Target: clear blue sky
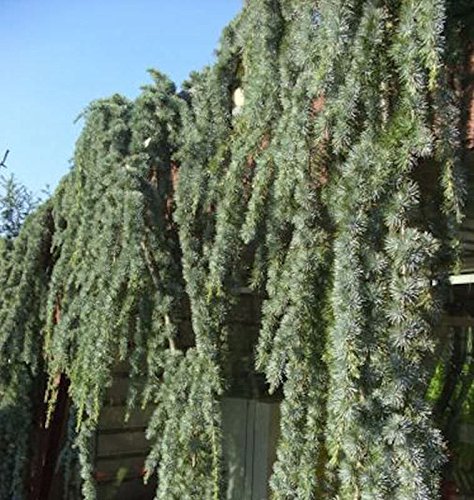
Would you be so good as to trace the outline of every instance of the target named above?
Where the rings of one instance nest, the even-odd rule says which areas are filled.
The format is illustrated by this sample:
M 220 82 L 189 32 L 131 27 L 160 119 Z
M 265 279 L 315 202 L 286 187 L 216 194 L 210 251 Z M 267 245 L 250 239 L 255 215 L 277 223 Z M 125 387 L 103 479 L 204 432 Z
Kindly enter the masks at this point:
M 243 4 L 243 0 L 0 0 L 1 89 L 0 94 L 0 156 L 7 148 L 11 151 L 7 164 L 11 173 L 37 193 L 48 183 L 53 190 L 59 180 L 69 169 L 75 141 L 80 131 L 81 123 L 74 125 L 74 120 L 91 100 L 118 92 L 130 97 L 136 97 L 141 85 L 149 82 L 147 68 L 157 68 L 167 74 L 179 85 L 190 72 L 212 62 L 222 28 L 237 14 Z

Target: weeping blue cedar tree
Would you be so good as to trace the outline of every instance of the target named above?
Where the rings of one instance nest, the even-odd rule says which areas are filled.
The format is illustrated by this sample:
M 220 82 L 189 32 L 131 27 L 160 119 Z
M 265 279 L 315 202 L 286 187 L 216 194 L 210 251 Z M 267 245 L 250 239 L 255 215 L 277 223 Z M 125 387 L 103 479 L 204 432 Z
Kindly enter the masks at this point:
M 47 266 L 33 253 L 27 263 L 24 250 L 3 275 L 2 289 L 11 294 L 0 314 L 24 314 L 32 324 L 27 330 L 1 327 L 2 338 L 26 339 L 2 350 L 2 368 L 13 381 L 18 366 L 33 372 L 44 352 L 52 412 L 58 373 L 70 378 L 70 396 L 77 415 L 77 436 L 85 499 L 95 498 L 91 444 L 106 388 L 111 385 L 113 363 L 124 358 L 131 364 L 132 386 L 129 406 L 138 405 L 138 392 L 156 408 L 147 427 L 152 448 L 145 467 L 158 476 L 157 498 L 223 498 L 226 484 L 222 458 L 220 399 L 228 387 L 228 327 L 237 287 L 248 284 L 265 296 L 255 365 L 266 375 L 270 391 L 283 390 L 281 430 L 271 487 L 275 498 L 381 498 L 432 499 L 438 496 L 440 470 L 444 459 L 442 439 L 434 425 L 425 395 L 438 338 L 432 332 L 441 311 L 442 287 L 455 256 L 452 249 L 461 215 L 462 188 L 458 171 L 457 103 L 449 85 L 445 56 L 447 5 L 443 0 L 372 0 L 330 1 L 250 0 L 224 32 L 215 65 L 193 74 L 178 97 L 172 84 L 160 74 L 134 103 L 117 96 L 93 103 L 85 113 L 86 123 L 76 148 L 75 166 L 48 203 L 48 232 L 39 212 L 33 217 L 38 231 L 26 227 L 17 239 L 38 252 L 46 233 L 52 237 Z M 424 186 L 419 171 L 426 165 L 436 173 L 437 211 L 426 216 L 421 210 Z M 176 315 L 188 296 L 194 339 L 193 346 L 181 347 Z M 26 311 L 18 293 L 37 282 L 38 292 Z M 12 400 L 28 419 L 28 407 L 12 381 Z M 175 163 L 180 165 L 176 194 L 173 181 Z M 236 105 L 236 90 L 244 101 Z

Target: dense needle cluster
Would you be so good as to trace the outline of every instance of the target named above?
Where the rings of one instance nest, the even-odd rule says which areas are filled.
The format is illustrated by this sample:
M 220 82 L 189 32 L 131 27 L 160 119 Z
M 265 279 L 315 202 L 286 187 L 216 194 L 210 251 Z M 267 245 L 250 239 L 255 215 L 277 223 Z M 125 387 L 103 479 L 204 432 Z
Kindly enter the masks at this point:
M 180 94 L 166 77 L 153 71 L 154 82 L 133 103 L 119 96 L 92 103 L 85 113 L 85 126 L 76 148 L 73 168 L 50 199 L 29 217 L 14 241 L 1 241 L 0 296 L 0 441 L 1 445 L 0 498 L 22 497 L 35 382 L 46 374 L 49 411 L 53 413 L 60 375 L 70 380 L 69 393 L 74 410 L 84 498 L 95 498 L 91 444 L 115 362 L 127 360 L 132 379 L 129 406 L 153 404 L 155 408 L 147 429 L 152 448 L 146 464 L 147 476 L 157 473 L 159 499 L 223 499 L 226 475 L 222 462 L 220 399 L 228 387 L 227 354 L 229 318 L 237 288 L 248 285 L 265 296 L 255 367 L 265 374 L 270 391 L 283 389 L 281 432 L 271 485 L 275 498 L 432 499 L 437 497 L 444 448 L 425 397 L 438 339 L 432 332 L 442 308 L 442 292 L 453 253 L 462 190 L 458 170 L 457 103 L 449 82 L 445 53 L 448 11 L 444 0 L 250 0 L 237 18 L 225 29 L 215 65 L 192 75 Z M 192 346 L 181 338 L 178 317 L 189 302 L 193 334 Z

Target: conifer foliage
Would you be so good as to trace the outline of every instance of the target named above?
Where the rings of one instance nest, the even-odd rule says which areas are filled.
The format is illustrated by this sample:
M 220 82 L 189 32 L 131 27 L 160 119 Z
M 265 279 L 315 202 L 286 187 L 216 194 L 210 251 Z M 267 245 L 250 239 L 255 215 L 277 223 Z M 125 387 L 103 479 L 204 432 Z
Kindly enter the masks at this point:
M 130 407 L 150 403 L 156 407 L 148 426 L 151 451 L 146 464 L 147 476 L 157 473 L 159 499 L 224 499 L 226 476 L 222 463 L 220 399 L 228 387 L 228 329 L 236 288 L 247 285 L 265 295 L 255 366 L 265 374 L 270 391 L 283 390 L 280 440 L 271 486 L 275 498 L 436 499 L 445 452 L 425 396 L 437 340 L 433 332 L 442 307 L 442 289 L 454 257 L 453 247 L 460 215 L 462 188 L 458 171 L 457 103 L 449 84 L 445 56 L 449 14 L 444 0 L 298 0 L 250 0 L 237 18 L 225 29 L 215 65 L 193 74 L 179 95 L 167 77 L 152 71 L 153 81 L 133 103 L 117 95 L 91 104 L 84 114 L 86 124 L 76 147 L 74 167 L 50 199 L 31 215 L 13 242 L 1 242 L 0 293 L 0 437 L 1 441 L 0 498 L 21 497 L 27 463 L 32 387 L 40 373 L 47 373 L 49 409 L 53 413 L 59 376 L 67 376 L 76 419 L 76 436 L 85 499 L 94 499 L 92 440 L 115 362 L 127 360 L 131 376 Z M 189 300 L 194 340 L 191 346 L 180 337 L 179 314 Z M 418 172 L 428 167 L 435 175 L 433 210 L 425 210 L 427 188 Z

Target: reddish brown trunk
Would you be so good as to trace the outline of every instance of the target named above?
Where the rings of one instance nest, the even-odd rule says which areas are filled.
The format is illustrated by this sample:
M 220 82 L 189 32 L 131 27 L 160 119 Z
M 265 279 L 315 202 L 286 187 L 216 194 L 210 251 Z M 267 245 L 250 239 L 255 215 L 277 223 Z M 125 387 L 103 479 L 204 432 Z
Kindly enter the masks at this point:
M 34 455 L 31 462 L 28 495 L 29 500 L 49 500 L 55 476 L 55 471 L 65 430 L 68 411 L 68 387 L 69 383 L 66 377 L 61 373 L 55 381 L 57 393 L 55 407 L 48 428 L 46 425 L 47 405 L 44 401 L 46 386 L 44 382 L 40 385 L 34 395 L 34 399 L 38 402 L 35 413 L 34 427 L 33 431 L 32 448 Z M 54 313 L 54 320 L 55 324 L 59 323 L 61 316 L 60 308 L 57 304 Z
M 31 468 L 32 472 L 30 483 L 29 500 L 47 500 L 50 496 L 54 478 L 57 460 L 59 455 L 67 415 L 68 403 L 67 393 L 68 389 L 68 382 L 65 376 L 61 375 L 59 383 L 57 400 L 54 412 L 49 427 L 45 428 L 46 404 L 41 404 L 37 415 L 36 432 L 37 436 L 36 440 L 37 452 Z

